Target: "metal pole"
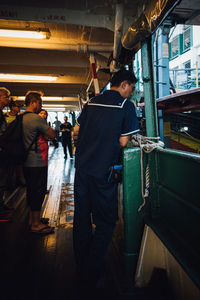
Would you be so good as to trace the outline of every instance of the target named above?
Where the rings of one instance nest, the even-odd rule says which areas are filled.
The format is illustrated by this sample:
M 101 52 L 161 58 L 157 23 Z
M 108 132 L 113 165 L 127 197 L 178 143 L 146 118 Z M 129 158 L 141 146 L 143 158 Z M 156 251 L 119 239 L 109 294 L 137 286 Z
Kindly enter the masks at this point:
M 158 122 L 156 102 L 154 90 L 153 70 L 152 47 L 151 36 L 142 46 L 142 69 L 143 73 L 144 93 L 145 106 L 146 126 L 147 137 L 158 137 Z M 156 188 L 156 181 L 158 178 L 158 168 L 156 156 L 156 150 L 149 154 L 148 160 L 150 175 L 150 192 L 149 201 L 151 201 L 151 215 L 156 218 L 159 214 L 159 209 L 160 203 L 156 200 L 158 199 L 157 194 L 158 192 Z
M 198 87 L 198 62 L 196 62 L 196 87 Z
M 147 136 L 152 137 L 157 137 L 158 135 L 158 127 L 157 110 L 155 96 L 154 89 L 153 70 L 152 53 L 152 49 L 151 36 L 147 41 L 143 43 L 141 51 L 142 63 L 142 69 L 144 88 L 145 109 L 146 123 Z

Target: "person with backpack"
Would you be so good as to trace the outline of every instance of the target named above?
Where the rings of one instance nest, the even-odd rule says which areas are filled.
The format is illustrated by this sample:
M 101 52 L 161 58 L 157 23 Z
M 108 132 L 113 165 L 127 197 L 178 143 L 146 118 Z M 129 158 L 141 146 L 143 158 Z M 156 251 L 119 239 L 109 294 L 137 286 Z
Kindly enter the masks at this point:
M 7 167 L 1 164 L 0 167 L 0 222 L 6 222 L 10 221 L 10 219 L 12 208 L 10 208 L 5 204 L 3 199 L 5 187 L 6 185 L 8 173 L 7 171 Z M 3 112 L 4 107 L 6 107 L 10 102 L 10 91 L 4 87 L 0 87 L 0 137 L 6 129 L 7 127 L 7 123 L 4 115 Z M 2 150 L 0 146 L 0 151 Z
M 25 181 L 23 173 L 23 169 L 21 164 L 17 164 L 17 165 L 13 163 L 8 166 L 8 171 L 9 185 L 9 189 L 13 189 L 17 187 L 18 186 L 25 186 Z M 10 124 L 14 121 L 16 120 L 16 118 L 20 113 L 21 108 L 23 105 L 16 100 L 15 102 L 11 97 L 11 100 L 9 104 L 10 111 L 5 113 L 5 118 L 7 123 Z
M 29 219 L 30 231 L 34 233 L 41 234 L 48 234 L 54 232 L 53 228 L 43 223 L 40 218 L 40 214 L 42 205 L 45 195 L 46 191 L 47 171 L 47 166 L 41 153 L 39 138 L 41 134 L 47 138 L 55 138 L 56 134 L 54 130 L 49 126 L 45 120 L 38 115 L 41 109 L 42 101 L 40 92 L 30 91 L 26 94 L 25 100 L 26 110 L 23 117 L 23 121 L 24 143 L 27 150 L 32 141 L 35 141 L 30 149 L 26 160 L 24 164 L 24 173 L 26 182 L 27 190 L 27 202 L 30 209 Z

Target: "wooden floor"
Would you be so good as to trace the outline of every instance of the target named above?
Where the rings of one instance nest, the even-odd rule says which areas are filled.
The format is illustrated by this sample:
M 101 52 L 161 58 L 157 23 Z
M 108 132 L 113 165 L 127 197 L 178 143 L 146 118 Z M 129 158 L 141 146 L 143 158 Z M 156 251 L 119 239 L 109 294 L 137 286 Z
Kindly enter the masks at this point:
M 0 287 L 0 300 L 20 300 L 25 299 L 29 300 L 58 299 L 72 299 L 76 300 L 84 298 L 89 299 L 127 299 L 144 300 L 149 299 L 149 293 L 137 292 L 120 293 L 117 272 L 122 275 L 119 258 L 116 259 L 113 251 L 109 249 L 108 262 L 109 260 L 106 278 L 107 288 L 89 296 L 88 291 L 82 291 L 77 282 L 75 271 L 75 265 L 72 244 L 72 225 L 74 205 L 73 198 L 74 160 L 64 160 L 64 156 L 61 144 L 57 150 L 50 145 L 49 154 L 48 181 L 49 194 L 47 194 L 42 207 L 42 216 L 50 218 L 50 225 L 55 226 L 55 233 L 43 236 L 29 232 L 28 223 L 28 211 L 25 199 L 26 191 L 25 187 L 18 187 L 13 191 L 9 191 L 5 200 L 15 208 L 11 222 L 7 223 L 0 223 L 0 272 L 1 276 Z M 123 282 L 123 277 L 121 276 L 120 282 Z M 128 290 L 125 285 L 126 292 Z M 83 292 L 87 292 L 85 296 Z

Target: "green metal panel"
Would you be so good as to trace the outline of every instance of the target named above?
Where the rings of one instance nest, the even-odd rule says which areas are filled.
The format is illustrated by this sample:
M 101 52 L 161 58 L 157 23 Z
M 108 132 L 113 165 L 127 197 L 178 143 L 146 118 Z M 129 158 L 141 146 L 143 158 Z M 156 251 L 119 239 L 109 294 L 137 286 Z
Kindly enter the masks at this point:
M 127 276 L 132 278 L 135 272 L 140 248 L 141 240 L 143 232 L 143 220 L 141 215 L 138 211 L 139 206 L 144 202 L 141 196 L 140 157 L 140 148 L 127 148 L 124 150 L 123 163 L 123 206 L 124 228 L 124 233 L 125 245 L 124 254 L 126 273 Z
M 163 186 L 166 186 L 176 193 L 180 197 L 189 201 L 196 205 L 200 208 L 199 184 L 200 184 L 199 178 L 200 172 L 200 155 L 181 151 L 169 150 L 161 149 L 157 154 L 159 161 L 158 174 L 159 182 L 161 182 Z
M 180 56 L 183 52 L 183 34 L 179 34 L 178 39 L 178 43 L 179 47 L 178 52 Z
M 154 158 L 158 167 L 156 180 L 151 197 L 153 198 L 153 203 L 157 203 L 157 212 L 156 219 L 152 212 L 147 216 L 145 216 L 145 222 L 150 226 L 163 242 L 169 250 L 179 262 L 193 281 L 200 287 L 200 209 L 199 182 L 200 160 L 200 155 L 180 151 L 161 149 L 153 151 Z

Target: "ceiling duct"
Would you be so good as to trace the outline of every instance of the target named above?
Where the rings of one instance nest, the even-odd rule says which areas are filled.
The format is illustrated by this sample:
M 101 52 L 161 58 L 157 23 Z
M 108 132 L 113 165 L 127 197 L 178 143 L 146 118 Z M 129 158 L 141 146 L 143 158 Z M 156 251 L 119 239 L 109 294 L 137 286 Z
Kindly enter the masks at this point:
M 140 48 L 140 44 L 157 29 L 157 28 L 166 18 L 180 1 L 181 0 L 150 0 L 143 6 L 143 11 L 139 17 L 132 25 L 125 34 L 122 39 L 122 44 L 124 48 L 131 50 Z

